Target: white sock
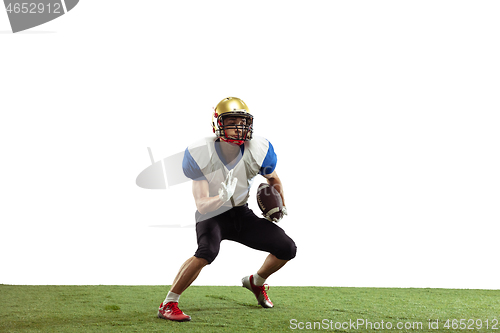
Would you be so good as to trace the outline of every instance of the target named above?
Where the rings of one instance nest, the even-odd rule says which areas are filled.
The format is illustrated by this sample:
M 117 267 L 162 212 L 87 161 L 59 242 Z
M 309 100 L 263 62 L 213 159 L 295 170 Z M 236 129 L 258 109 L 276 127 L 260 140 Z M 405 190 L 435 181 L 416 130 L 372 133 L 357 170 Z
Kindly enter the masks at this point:
M 165 299 L 164 304 L 166 304 L 170 302 L 178 302 L 180 297 L 180 295 L 169 291 Z
M 253 284 L 257 286 L 263 286 L 263 285 L 266 280 L 267 279 L 265 279 L 261 277 L 256 273 L 253 276 Z

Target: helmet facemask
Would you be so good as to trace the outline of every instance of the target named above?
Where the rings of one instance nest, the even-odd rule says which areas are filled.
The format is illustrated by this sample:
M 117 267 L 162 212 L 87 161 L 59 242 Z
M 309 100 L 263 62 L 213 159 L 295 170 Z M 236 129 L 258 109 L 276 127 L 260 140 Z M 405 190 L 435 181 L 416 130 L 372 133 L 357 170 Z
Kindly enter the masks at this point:
M 216 122 L 217 124 L 215 133 L 217 137 L 221 138 L 221 140 L 235 144 L 240 145 L 246 141 L 251 140 L 253 131 L 253 116 L 245 111 L 244 110 L 240 111 L 234 110 L 236 111 L 226 112 L 217 116 Z M 244 118 L 246 122 L 245 124 L 236 124 L 238 123 L 224 125 L 229 118 Z M 229 136 L 228 130 L 237 130 L 235 135 Z

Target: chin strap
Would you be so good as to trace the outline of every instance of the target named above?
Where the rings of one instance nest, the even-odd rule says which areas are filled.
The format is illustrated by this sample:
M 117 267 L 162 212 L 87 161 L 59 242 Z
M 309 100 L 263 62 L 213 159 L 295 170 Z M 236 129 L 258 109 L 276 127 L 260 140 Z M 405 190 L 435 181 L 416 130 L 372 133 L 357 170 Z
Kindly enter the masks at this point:
M 237 145 L 241 145 L 246 141 L 242 140 L 229 139 L 222 137 L 219 138 L 225 142 L 232 143 Z

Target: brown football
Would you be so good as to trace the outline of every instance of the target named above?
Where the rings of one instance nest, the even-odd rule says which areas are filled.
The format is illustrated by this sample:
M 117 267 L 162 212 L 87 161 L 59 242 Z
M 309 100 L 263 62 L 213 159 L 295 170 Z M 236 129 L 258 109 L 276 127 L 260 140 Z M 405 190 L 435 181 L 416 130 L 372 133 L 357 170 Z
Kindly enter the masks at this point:
M 259 185 L 257 192 L 257 201 L 258 205 L 262 212 L 264 216 L 268 216 L 272 220 L 275 218 L 279 220 L 282 216 L 283 206 L 282 199 L 278 191 L 273 187 L 266 183 L 263 183 Z

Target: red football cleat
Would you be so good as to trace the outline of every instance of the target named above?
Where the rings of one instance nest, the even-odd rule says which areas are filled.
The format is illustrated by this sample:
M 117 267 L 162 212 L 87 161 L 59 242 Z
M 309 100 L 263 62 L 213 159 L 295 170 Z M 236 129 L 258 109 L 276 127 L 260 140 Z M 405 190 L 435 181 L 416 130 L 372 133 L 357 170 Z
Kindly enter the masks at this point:
M 176 302 L 170 302 L 164 305 L 163 303 L 162 303 L 159 308 L 158 313 L 158 318 L 171 320 L 174 321 L 190 321 L 191 317 L 183 313 L 178 307 L 178 303 Z
M 273 304 L 269 298 L 266 291 L 270 289 L 269 288 L 269 287 L 266 283 L 262 286 L 258 286 L 254 285 L 253 280 L 253 275 L 250 276 L 247 276 L 242 279 L 242 282 L 243 286 L 253 292 L 257 299 L 259 304 L 260 305 L 265 308 L 272 308 Z M 267 290 L 266 290 L 265 286 L 267 286 Z

